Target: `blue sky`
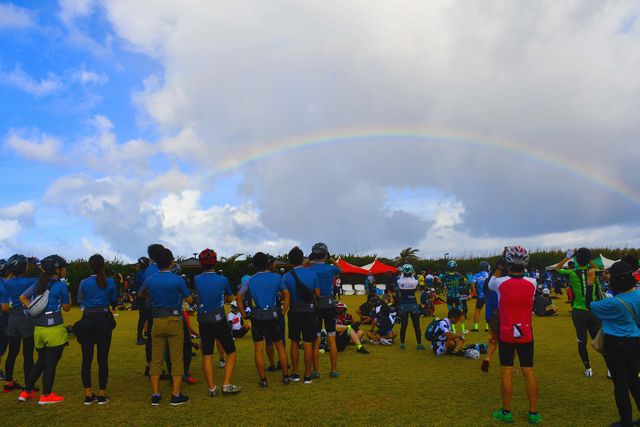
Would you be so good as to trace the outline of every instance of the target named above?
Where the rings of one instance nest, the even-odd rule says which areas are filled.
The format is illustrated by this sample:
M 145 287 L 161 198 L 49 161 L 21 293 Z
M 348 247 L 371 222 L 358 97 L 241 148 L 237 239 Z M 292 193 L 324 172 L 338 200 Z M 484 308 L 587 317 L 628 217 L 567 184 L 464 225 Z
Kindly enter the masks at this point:
M 590 170 L 604 171 L 605 180 L 640 189 L 640 175 L 631 173 L 640 154 L 637 143 L 640 84 L 638 5 L 632 2 L 614 2 L 604 9 L 598 1 L 545 2 L 544 7 L 496 2 L 451 7 L 442 2 L 407 2 L 402 9 L 381 1 L 323 4 L 283 2 L 271 7 L 265 3 L 183 2 L 62 0 L 42 2 L 0 2 L 0 180 L 4 196 L 0 206 L 0 257 L 19 252 L 42 256 L 55 252 L 74 259 L 99 251 L 110 257 L 136 259 L 153 240 L 166 244 L 182 255 L 210 246 L 225 254 L 263 250 L 282 254 L 296 243 L 306 248 L 318 240 L 326 241 L 334 252 L 374 252 L 391 256 L 406 246 L 418 247 L 423 255 L 488 253 L 512 242 L 540 248 L 573 245 L 637 246 L 640 193 L 626 199 L 589 179 Z M 508 141 L 511 151 L 428 142 L 416 144 L 390 138 L 285 151 L 220 174 L 219 163 L 247 151 L 268 151 L 280 141 L 328 133 L 337 135 L 383 128 Z M 531 149 L 585 166 L 582 176 L 517 155 Z

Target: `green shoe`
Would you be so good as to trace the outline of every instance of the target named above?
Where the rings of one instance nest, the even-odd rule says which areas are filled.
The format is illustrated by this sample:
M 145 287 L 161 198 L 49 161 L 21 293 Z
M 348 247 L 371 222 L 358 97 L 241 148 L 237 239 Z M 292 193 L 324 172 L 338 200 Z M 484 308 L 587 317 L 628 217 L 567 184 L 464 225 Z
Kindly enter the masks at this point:
M 419 350 L 426 350 L 426 348 L 424 344 L 420 343 L 421 344 L 418 344 L 416 349 Z
M 535 414 L 529 413 L 528 416 L 528 420 L 529 424 L 540 424 L 542 421 L 543 420 L 541 415 L 537 412 Z
M 493 419 L 501 421 L 507 423 L 512 423 L 513 421 L 513 416 L 511 412 L 505 413 L 504 413 L 502 409 L 497 409 L 492 415 Z
M 400 350 L 405 350 L 406 347 L 404 343 L 401 343 L 399 347 Z

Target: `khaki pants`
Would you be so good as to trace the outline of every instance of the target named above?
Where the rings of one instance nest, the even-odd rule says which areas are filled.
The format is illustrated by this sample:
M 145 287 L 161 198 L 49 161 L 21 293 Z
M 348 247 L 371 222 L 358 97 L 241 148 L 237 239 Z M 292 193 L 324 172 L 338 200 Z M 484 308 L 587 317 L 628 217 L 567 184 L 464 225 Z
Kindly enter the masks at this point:
M 172 367 L 171 376 L 180 376 L 184 374 L 183 359 L 183 353 L 184 337 L 182 321 L 181 317 L 172 316 L 163 318 L 154 318 L 151 335 L 152 339 L 152 358 L 150 366 L 150 375 L 154 376 L 161 374 L 166 349 L 168 344 L 169 351 L 169 355 Z

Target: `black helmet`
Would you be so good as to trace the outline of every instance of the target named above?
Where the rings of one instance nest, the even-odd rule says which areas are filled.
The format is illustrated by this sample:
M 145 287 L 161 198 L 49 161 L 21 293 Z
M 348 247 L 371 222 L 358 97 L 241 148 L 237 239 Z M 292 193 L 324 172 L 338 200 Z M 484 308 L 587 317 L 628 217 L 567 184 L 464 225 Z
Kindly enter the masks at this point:
M 41 260 L 40 266 L 44 272 L 50 273 L 54 273 L 56 269 L 68 266 L 66 260 L 58 255 L 50 255 Z
M 149 258 L 143 256 L 143 257 L 138 258 L 138 264 L 146 266 L 148 266 L 150 262 Z
M 7 271 L 7 264 L 6 260 L 2 259 L 0 259 L 0 275 L 4 275 Z
M 10 272 L 16 274 L 20 274 L 25 272 L 28 265 L 28 261 L 26 257 L 20 254 L 15 254 L 9 258 L 6 263 L 6 269 Z
M 313 245 L 311 253 L 313 254 L 316 259 L 320 259 L 323 258 L 328 255 L 328 248 L 326 244 L 321 242 L 319 242 Z

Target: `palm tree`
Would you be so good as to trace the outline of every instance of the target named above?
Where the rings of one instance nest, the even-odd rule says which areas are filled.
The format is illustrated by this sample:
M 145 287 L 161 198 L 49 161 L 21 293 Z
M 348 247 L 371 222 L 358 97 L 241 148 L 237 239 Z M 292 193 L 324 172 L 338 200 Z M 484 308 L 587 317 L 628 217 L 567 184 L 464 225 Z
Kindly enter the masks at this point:
M 394 261 L 397 265 L 401 265 L 407 263 L 413 264 L 419 260 L 419 258 L 416 254 L 420 251 L 416 248 L 408 247 L 401 251 L 399 257 L 395 257 Z
M 236 253 L 228 257 L 222 257 L 221 260 L 230 264 L 234 264 L 240 257 L 244 255 L 243 253 Z

